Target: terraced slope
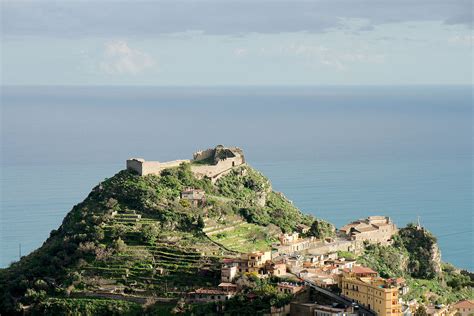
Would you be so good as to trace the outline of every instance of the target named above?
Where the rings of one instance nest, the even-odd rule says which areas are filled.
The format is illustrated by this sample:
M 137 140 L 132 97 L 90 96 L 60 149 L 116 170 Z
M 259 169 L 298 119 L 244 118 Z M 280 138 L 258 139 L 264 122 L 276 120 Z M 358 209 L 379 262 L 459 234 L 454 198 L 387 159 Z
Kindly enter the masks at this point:
M 188 290 L 204 286 L 216 286 L 219 282 L 220 260 L 225 257 L 236 256 L 241 252 L 268 249 L 279 230 L 288 230 L 302 222 L 308 223 L 311 218 L 304 215 L 281 195 L 272 192 L 269 181 L 259 173 L 248 166 L 237 167 L 214 183 L 207 179 L 195 179 L 188 163 L 178 167 L 164 170 L 160 175 L 139 176 L 130 171 L 122 171 L 94 188 L 87 198 L 68 213 L 59 229 L 53 231 L 42 247 L 7 269 L 0 270 L 0 311 L 21 312 L 27 305 L 31 311 L 37 308 L 43 313 L 48 306 L 56 308 L 72 308 L 76 297 L 92 297 L 96 296 L 114 298 L 106 303 L 97 304 L 96 308 L 124 308 L 119 304 L 114 305 L 113 300 L 118 298 L 143 302 L 149 299 L 180 298 Z M 206 192 L 207 204 L 202 207 L 194 207 L 179 198 L 181 190 L 186 187 L 200 188 Z M 94 310 L 91 301 L 77 301 L 77 307 Z

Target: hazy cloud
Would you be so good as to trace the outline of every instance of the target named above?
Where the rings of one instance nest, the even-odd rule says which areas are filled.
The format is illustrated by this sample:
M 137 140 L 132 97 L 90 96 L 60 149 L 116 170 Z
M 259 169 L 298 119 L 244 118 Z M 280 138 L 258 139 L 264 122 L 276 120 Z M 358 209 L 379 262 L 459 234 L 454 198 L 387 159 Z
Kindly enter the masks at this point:
M 343 29 L 348 28 L 344 19 L 361 19 L 368 22 L 360 26 L 359 31 L 371 30 L 374 25 L 412 21 L 439 21 L 448 24 L 472 24 L 472 4 L 470 0 L 341 0 L 287 1 L 279 0 L 271 1 L 259 0 L 222 1 L 214 0 L 192 1 L 157 1 L 153 2 L 131 1 L 122 2 L 110 1 L 65 1 L 61 2 L 45 1 L 10 1 L 2 1 L 3 34 L 7 36 L 44 36 L 61 37 L 82 36 L 127 37 L 133 36 L 148 37 L 156 35 L 195 31 L 212 34 L 272 33 L 305 31 L 310 32 L 323 32 L 334 28 Z
M 140 73 L 149 68 L 155 66 L 155 62 L 148 54 L 138 50 L 130 48 L 126 41 L 119 40 L 106 42 L 102 61 L 98 64 L 101 71 L 107 74 L 132 74 L 134 75 Z
M 472 45 L 472 44 L 474 41 L 474 35 L 458 35 L 448 39 L 448 42 L 453 44 L 457 44 Z

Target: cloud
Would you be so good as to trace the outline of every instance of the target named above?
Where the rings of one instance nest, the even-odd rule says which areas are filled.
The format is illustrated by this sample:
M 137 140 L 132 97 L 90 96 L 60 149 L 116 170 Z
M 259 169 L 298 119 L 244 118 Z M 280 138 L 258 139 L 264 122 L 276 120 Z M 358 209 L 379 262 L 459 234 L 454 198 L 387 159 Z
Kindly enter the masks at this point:
M 110 74 L 130 74 L 135 75 L 155 66 L 156 64 L 154 60 L 146 53 L 140 51 L 129 47 L 128 43 L 122 40 L 115 40 L 106 43 L 102 61 L 99 64 L 99 68 L 103 73 Z
M 380 64 L 385 63 L 386 55 L 371 51 L 367 49 L 357 49 L 353 48 L 351 53 L 341 49 L 329 48 L 323 45 L 308 43 L 301 43 L 297 44 L 293 43 L 292 44 L 270 47 L 262 47 L 253 49 L 249 48 L 236 48 L 233 53 L 238 56 L 244 55 L 252 55 L 263 58 L 274 57 L 288 57 L 306 62 L 313 65 L 317 64 L 336 69 L 334 70 L 343 71 L 348 69 L 350 65 L 357 64 Z
M 457 35 L 448 39 L 448 42 L 452 44 L 456 44 L 471 45 L 474 43 L 474 35 Z
M 247 55 L 248 51 L 248 49 L 244 48 L 236 48 L 234 51 L 234 55 L 238 57 L 241 57 Z
M 229 34 L 236 35 L 250 33 L 311 32 L 323 32 L 333 29 L 346 29 L 351 26 L 345 24 L 344 19 L 360 19 L 367 22 L 355 31 L 371 30 L 375 26 L 387 23 L 394 23 L 428 21 L 439 21 L 448 24 L 472 25 L 472 0 L 316 0 L 312 1 L 296 0 L 281 0 L 277 1 L 259 0 L 244 0 L 228 1 L 212 0 L 190 1 L 96 1 L 92 4 L 87 1 L 69 1 L 55 2 L 46 0 L 26 1 L 2 1 L 3 36 L 91 37 L 151 37 L 163 34 L 181 33 L 196 30 L 209 34 Z

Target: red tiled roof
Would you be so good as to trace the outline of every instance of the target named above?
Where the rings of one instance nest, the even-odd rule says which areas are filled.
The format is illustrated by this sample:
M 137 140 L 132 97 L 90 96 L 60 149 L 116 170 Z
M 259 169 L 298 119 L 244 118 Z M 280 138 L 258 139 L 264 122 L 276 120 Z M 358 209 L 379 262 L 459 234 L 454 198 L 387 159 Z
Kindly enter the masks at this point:
M 351 272 L 357 274 L 377 274 L 377 272 L 367 267 L 359 266 L 355 266 L 351 269 L 347 268 L 343 269 L 343 271 L 348 273 Z
M 474 300 L 462 300 L 453 305 L 456 308 L 474 308 Z
M 220 287 L 235 287 L 236 289 L 237 285 L 236 284 L 224 282 L 222 283 L 221 283 L 217 286 Z

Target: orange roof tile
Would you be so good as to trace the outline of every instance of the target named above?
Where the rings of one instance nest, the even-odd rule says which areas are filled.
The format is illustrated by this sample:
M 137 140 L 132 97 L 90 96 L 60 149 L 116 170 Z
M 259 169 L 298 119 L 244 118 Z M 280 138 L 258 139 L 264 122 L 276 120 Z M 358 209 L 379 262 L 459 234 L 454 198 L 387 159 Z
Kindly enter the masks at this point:
M 474 308 L 474 300 L 462 300 L 454 304 L 454 307 L 457 308 Z

